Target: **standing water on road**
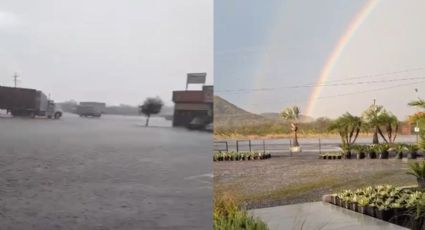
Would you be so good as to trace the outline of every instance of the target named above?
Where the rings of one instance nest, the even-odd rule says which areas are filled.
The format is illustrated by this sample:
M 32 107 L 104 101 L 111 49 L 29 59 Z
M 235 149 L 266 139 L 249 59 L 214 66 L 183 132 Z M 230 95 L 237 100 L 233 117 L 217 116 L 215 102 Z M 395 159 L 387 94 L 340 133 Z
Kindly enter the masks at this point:
M 104 115 L 100 118 L 81 118 L 72 114 L 64 114 L 61 120 L 0 118 L 0 222 L 5 229 L 70 229 L 105 229 L 199 229 L 206 226 L 212 226 L 211 213 L 211 177 L 205 175 L 211 175 L 210 151 L 206 146 L 211 146 L 212 134 L 171 127 L 171 122 L 159 117 L 151 118 L 150 127 L 144 127 L 145 117 Z

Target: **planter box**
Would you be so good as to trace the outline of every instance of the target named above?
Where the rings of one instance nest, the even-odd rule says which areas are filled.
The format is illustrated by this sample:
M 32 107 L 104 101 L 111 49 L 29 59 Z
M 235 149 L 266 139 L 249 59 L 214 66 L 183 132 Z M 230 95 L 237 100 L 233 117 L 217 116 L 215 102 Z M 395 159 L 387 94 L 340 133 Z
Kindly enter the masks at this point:
M 369 216 L 375 217 L 375 207 L 370 206 L 366 206 L 364 207 L 365 209 L 365 214 Z
M 345 209 L 350 209 L 350 202 L 348 201 L 342 201 L 342 207 L 347 208 Z
M 358 206 L 358 204 L 356 203 L 350 203 L 349 207 L 350 205 L 350 210 L 355 211 L 353 212 L 357 212 Z
M 407 213 L 407 209 L 403 208 L 396 208 L 391 210 L 393 210 L 393 216 L 394 217 L 390 218 L 390 222 L 391 222 L 398 225 L 404 226 L 408 223 L 409 219 L 409 215 Z
M 384 221 L 388 221 L 389 219 L 393 217 L 393 211 L 388 209 L 389 210 L 380 210 L 376 208 L 375 211 L 376 216 L 375 214 L 375 216 L 376 218 L 384 220 Z
M 366 207 L 364 206 L 358 206 L 357 209 L 358 212 L 362 214 L 366 214 Z

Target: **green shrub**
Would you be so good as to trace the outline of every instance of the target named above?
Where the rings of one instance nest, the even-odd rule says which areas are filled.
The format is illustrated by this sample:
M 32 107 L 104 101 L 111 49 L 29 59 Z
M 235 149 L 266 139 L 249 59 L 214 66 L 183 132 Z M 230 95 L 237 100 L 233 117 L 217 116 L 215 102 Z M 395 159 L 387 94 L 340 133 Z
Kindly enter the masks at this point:
M 231 196 L 227 194 L 222 194 L 222 196 L 214 198 L 214 209 L 213 213 L 214 229 L 217 230 L 253 230 L 266 230 L 268 229 L 265 223 L 248 215 L 248 214 L 245 210 L 241 208 L 236 199 Z
M 406 173 L 415 176 L 416 178 L 420 178 L 421 179 L 425 178 L 425 161 L 421 161 L 423 162 L 416 162 L 409 164 L 409 171 Z

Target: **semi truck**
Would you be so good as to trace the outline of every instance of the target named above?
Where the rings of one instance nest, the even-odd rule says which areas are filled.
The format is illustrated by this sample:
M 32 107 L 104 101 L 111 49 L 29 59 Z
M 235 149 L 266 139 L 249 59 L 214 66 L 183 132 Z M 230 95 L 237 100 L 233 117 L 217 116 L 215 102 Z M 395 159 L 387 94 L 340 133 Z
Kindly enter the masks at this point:
M 77 107 L 77 114 L 78 114 L 82 117 L 102 117 L 100 116 L 104 113 L 106 106 L 106 104 L 105 103 L 97 102 L 80 102 L 80 103 Z
M 0 109 L 5 110 L 13 116 L 33 117 L 40 116 L 44 116 L 50 118 L 59 119 L 62 115 L 62 111 L 56 107 L 54 101 L 49 99 L 43 92 L 35 89 L 24 88 L 10 87 L 0 86 Z

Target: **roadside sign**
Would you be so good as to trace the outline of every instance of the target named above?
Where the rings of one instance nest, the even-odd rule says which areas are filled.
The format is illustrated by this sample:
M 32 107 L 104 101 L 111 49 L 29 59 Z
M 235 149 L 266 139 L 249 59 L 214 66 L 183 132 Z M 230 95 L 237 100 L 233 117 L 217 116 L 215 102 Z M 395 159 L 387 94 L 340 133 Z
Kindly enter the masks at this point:
M 414 127 L 414 132 L 418 133 L 420 130 L 420 128 L 418 127 Z

